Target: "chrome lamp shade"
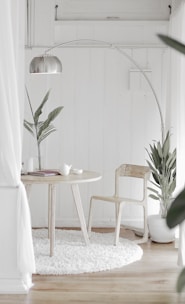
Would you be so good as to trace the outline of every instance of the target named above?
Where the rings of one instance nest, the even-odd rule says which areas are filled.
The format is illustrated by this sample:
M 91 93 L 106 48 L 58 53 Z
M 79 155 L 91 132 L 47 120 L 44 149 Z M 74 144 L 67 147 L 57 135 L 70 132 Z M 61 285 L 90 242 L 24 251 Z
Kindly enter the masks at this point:
M 59 59 L 55 56 L 49 55 L 50 54 L 45 54 L 43 55 L 38 57 L 34 57 L 31 62 L 30 65 L 30 73 L 37 74 L 54 74 L 61 73 L 62 71 L 62 65 Z

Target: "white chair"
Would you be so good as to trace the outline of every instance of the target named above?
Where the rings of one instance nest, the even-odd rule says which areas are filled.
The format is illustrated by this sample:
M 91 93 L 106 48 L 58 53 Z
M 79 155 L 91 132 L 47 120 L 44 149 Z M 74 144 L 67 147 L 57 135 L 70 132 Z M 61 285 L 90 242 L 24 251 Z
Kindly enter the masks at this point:
M 119 240 L 120 228 L 121 219 L 122 213 L 122 209 L 123 205 L 128 204 L 140 205 L 143 209 L 144 223 L 144 229 L 143 234 L 141 238 L 134 241 L 137 243 L 142 243 L 147 242 L 148 238 L 147 212 L 147 182 L 150 175 L 150 171 L 149 167 L 145 166 L 136 165 L 128 164 L 123 164 L 117 168 L 115 172 L 115 194 L 112 196 L 92 196 L 90 201 L 90 205 L 88 225 L 88 230 L 89 236 L 91 232 L 92 220 L 92 204 L 94 200 L 107 202 L 115 204 L 116 222 L 115 235 L 115 239 L 114 244 L 117 245 Z M 120 178 L 122 177 L 135 178 L 142 179 L 142 199 L 136 199 L 121 197 L 119 195 Z

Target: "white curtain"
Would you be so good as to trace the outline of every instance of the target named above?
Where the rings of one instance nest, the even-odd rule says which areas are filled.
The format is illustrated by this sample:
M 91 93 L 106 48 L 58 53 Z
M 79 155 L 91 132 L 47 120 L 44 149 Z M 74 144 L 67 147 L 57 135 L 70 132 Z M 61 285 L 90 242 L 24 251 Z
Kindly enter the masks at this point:
M 172 126 L 172 134 L 175 134 L 171 138 L 176 138 L 177 156 L 177 181 L 176 194 L 180 192 L 184 188 L 185 184 L 185 118 L 185 56 L 174 50 L 170 49 L 170 70 L 169 97 L 170 105 L 167 101 L 167 108 L 168 113 L 171 113 L 170 125 Z M 170 21 L 170 28 L 169 35 L 172 37 L 185 43 L 185 0 L 172 0 L 172 13 Z M 179 230 L 178 262 L 179 266 L 185 265 L 185 222 L 180 225 Z
M 24 20 L 25 10 L 25 0 L 7 0 L 5 1 L 1 1 L 0 18 L 0 37 L 1 41 L 0 54 L 0 136 L 0 187 L 6 187 L 8 192 L 9 188 L 13 187 L 17 188 L 17 204 L 18 208 L 16 216 L 17 218 L 17 262 L 20 273 L 25 281 L 25 284 L 29 285 L 31 284 L 30 275 L 35 272 L 35 264 L 32 240 L 30 214 L 26 193 L 20 177 L 22 158 L 22 136 L 24 92 L 24 50 L 25 24 Z

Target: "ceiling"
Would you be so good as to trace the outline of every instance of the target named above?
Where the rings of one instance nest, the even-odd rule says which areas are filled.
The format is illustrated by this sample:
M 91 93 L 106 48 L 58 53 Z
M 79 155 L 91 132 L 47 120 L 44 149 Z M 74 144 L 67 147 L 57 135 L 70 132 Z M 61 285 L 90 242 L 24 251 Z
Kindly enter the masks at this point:
M 55 19 L 58 20 L 168 20 L 170 15 L 171 4 L 171 0 L 55 0 Z

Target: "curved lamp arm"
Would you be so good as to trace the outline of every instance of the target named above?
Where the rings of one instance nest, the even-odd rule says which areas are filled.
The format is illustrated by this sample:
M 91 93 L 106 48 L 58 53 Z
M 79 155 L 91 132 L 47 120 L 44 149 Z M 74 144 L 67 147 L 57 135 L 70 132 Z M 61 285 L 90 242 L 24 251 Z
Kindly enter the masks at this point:
M 73 40 L 62 43 L 59 44 L 54 46 L 47 49 L 44 54 L 38 57 L 34 57 L 31 62 L 30 65 L 30 73 L 43 74 L 52 74 L 61 73 L 62 71 L 62 65 L 59 59 L 55 56 L 50 55 L 49 52 L 54 49 L 56 48 L 74 44 L 76 47 L 78 42 L 90 42 L 94 43 L 96 47 L 99 46 L 111 48 L 115 49 L 117 51 L 125 57 L 135 65 L 135 66 L 141 73 L 144 77 L 148 84 L 154 96 L 155 100 L 159 113 L 161 125 L 162 143 L 164 142 L 164 121 L 158 97 L 150 80 L 147 76 L 146 74 L 136 61 L 119 47 L 111 43 L 99 40 L 87 39 L 75 39 L 77 40 Z M 85 46 L 89 47 L 89 44 Z

